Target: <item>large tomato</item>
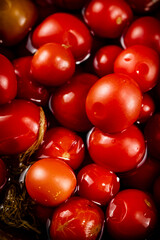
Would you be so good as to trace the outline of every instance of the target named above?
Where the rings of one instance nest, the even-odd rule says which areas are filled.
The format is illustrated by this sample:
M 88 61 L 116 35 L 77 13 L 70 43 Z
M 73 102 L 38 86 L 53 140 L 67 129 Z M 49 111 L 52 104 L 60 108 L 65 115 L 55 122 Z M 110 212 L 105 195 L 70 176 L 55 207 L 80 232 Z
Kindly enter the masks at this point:
M 45 206 L 54 206 L 58 205 L 68 199 L 73 192 L 76 186 L 76 178 L 74 173 L 67 163 L 61 160 L 50 158 L 46 158 L 48 159 L 42 159 L 34 163 L 29 169 L 26 175 L 25 183 L 26 185 L 27 190 L 32 199 L 33 199 L 37 202 Z
M 96 82 L 92 87 L 89 92 L 87 96 L 86 103 L 86 109 L 87 115 L 92 124 L 101 129 L 102 131 L 110 133 L 119 132 L 125 129 L 133 124 L 137 119 L 140 113 L 142 100 L 142 94 L 138 85 L 132 78 L 127 75 L 121 74 L 110 74 L 103 77 Z

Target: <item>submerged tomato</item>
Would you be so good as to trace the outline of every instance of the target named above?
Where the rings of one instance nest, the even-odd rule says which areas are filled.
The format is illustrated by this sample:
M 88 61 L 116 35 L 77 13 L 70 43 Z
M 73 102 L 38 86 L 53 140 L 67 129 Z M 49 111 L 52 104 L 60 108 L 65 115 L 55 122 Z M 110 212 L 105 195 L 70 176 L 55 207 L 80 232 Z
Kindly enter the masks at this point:
M 1 54 L 0 55 L 0 105 L 3 104 L 7 103 L 15 98 L 17 93 L 17 81 L 16 76 L 14 72 L 14 69 L 11 63 L 6 57 Z
M 50 230 L 50 234 L 51 240 L 60 240 L 58 239 L 68 240 L 68 239 L 72 240 L 76 239 L 77 240 L 95 240 L 99 237 L 103 227 L 104 217 L 104 215 L 100 207 L 88 200 L 84 198 L 76 197 L 72 197 L 65 203 L 61 205 L 54 211 L 51 222 Z
M 76 178 L 74 173 L 70 167 L 64 161 L 52 158 L 45 158 L 47 159 L 43 159 L 39 160 L 32 165 L 29 169 L 26 175 L 25 182 L 26 188 L 28 193 L 34 201 L 35 201 L 45 206 L 56 206 L 68 199 L 73 192 L 76 186 Z
M 106 215 L 106 222 L 108 231 L 115 240 L 125 240 L 132 239 L 130 240 L 141 239 L 145 239 L 145 237 L 149 235 L 149 233 L 153 231 L 156 225 L 157 221 L 157 214 L 154 202 L 149 195 L 142 191 L 135 189 L 128 189 L 120 192 L 113 198 L 107 208 Z
M 42 145 L 39 147 L 37 155 L 38 158 L 56 158 L 62 160 L 68 164 L 71 168 L 76 169 L 78 168 L 84 159 L 84 152 L 85 154 L 84 144 L 82 138 L 79 136 L 74 132 L 66 128 L 60 127 L 53 127 L 55 128 L 51 128 L 46 132 Z
M 89 133 L 87 141 L 88 150 L 91 157 L 94 162 L 114 172 L 123 172 L 128 171 L 135 168 L 142 162 L 143 158 L 145 155 L 145 143 L 144 138 L 142 133 L 136 126 L 132 125 L 122 132 L 120 133 L 109 134 L 103 132 L 97 128 L 93 128 L 91 132 Z
M 40 126 L 40 107 L 39 107 L 33 103 L 25 100 L 15 100 L 10 103 L 1 106 L 0 109 L 0 155 L 4 155 L 17 154 L 21 153 L 25 151 L 37 140 Z
M 33 45 L 38 48 L 44 44 L 47 43 L 54 42 L 58 43 L 63 44 L 70 48 L 71 51 L 77 61 L 80 61 L 86 58 L 90 52 L 91 51 L 92 39 L 89 31 L 83 22 L 73 15 L 66 13 L 55 13 L 46 18 L 43 22 L 39 24 L 35 30 L 34 30 L 32 38 Z
M 100 129 L 105 132 L 112 133 L 119 132 L 125 129 L 133 124 L 137 119 L 140 113 L 142 100 L 142 94 L 138 85 L 130 76 L 123 74 L 110 74 L 105 76 L 100 79 L 93 85 L 88 93 L 86 101 L 86 109 L 87 115 L 92 124 Z
M 32 1 L 28 0 L 2 0 L 0 3 L 0 39 L 4 44 L 9 45 L 13 45 L 18 43 L 26 36 L 33 26 L 34 25 L 37 18 L 37 11 L 36 7 Z
M 55 43 L 47 43 L 40 47 L 35 54 L 31 62 L 31 76 L 38 82 L 46 86 L 59 86 L 65 83 L 73 74 L 75 70 L 75 62 L 72 54 L 69 49 L 59 44 Z

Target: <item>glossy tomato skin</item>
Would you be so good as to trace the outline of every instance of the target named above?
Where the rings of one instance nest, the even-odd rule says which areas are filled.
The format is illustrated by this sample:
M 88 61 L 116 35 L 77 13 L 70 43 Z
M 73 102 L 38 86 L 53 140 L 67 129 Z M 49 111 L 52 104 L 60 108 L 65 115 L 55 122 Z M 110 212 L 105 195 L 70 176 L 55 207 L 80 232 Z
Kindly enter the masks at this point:
M 17 93 L 17 81 L 16 76 L 14 72 L 14 69 L 12 64 L 4 55 L 0 54 L 0 105 L 3 104 L 7 103 L 15 98 Z
M 46 18 L 34 31 L 32 37 L 32 42 L 35 47 L 38 48 L 46 43 L 53 42 L 66 45 L 68 47 L 69 47 L 76 60 L 77 61 L 81 61 L 87 57 L 91 50 L 92 42 L 92 38 L 89 31 L 83 22 L 73 15 L 66 13 L 55 13 Z
M 113 73 L 115 74 L 110 74 L 103 77 L 96 82 L 92 87 L 88 93 L 86 100 L 86 109 L 87 115 L 92 124 L 100 129 L 105 132 L 112 133 L 118 132 L 122 131 L 132 125 L 137 119 L 140 113 L 142 100 L 142 94 L 138 85 L 132 78 L 127 75 L 123 74 L 117 74 Z
M 12 102 L 1 106 L 0 109 L 0 133 L 1 131 L 0 138 L 0 155 L 4 155 L 17 154 L 21 153 L 25 151 L 37 140 L 38 136 L 39 129 L 40 123 L 40 107 L 39 107 L 33 103 L 25 100 L 13 100 Z
M 149 154 L 155 158 L 160 159 L 160 147 L 159 149 L 160 144 L 160 140 L 159 136 L 160 132 L 160 114 L 159 112 L 155 114 L 148 120 L 146 126 L 145 124 L 144 135 L 147 142 L 147 146 Z
M 89 90 L 92 86 L 98 79 L 98 77 L 92 74 L 84 73 L 78 73 L 72 77 L 66 84 L 61 87 L 51 96 L 50 103 L 50 108 L 53 113 L 55 117 L 63 126 L 75 131 L 82 132 L 89 131 L 92 127 L 92 125 L 88 119 L 87 114 L 86 116 L 85 104 L 86 98 Z
M 153 200 L 145 192 L 135 189 L 128 189 L 120 192 L 113 198 L 107 208 L 106 215 L 106 220 L 107 228 L 109 232 L 114 239 L 120 240 L 124 240 L 133 239 L 131 240 L 140 239 L 145 239 L 145 237 L 149 236 L 150 232 L 154 229 L 157 222 L 157 212 Z
M 46 86 L 59 86 L 65 83 L 73 74 L 75 70 L 75 62 L 72 54 L 69 49 L 59 44 L 55 43 L 47 43 L 40 47 L 34 55 L 32 60 L 31 63 L 31 67 L 30 69 L 32 77 L 38 82 Z
M 141 14 L 145 13 L 149 13 L 159 8 L 160 6 L 160 1 L 158 0 L 159 1 L 147 0 L 140 0 L 142 1 L 136 0 L 126 0 L 126 1 L 135 12 Z
M 106 75 L 114 72 L 114 62 L 115 60 L 122 50 L 122 48 L 116 45 L 106 45 L 108 46 L 101 47 L 96 53 L 93 60 L 93 66 L 94 70 L 99 77 L 102 77 Z
M 27 35 L 29 31 L 34 25 L 36 21 L 37 17 L 37 11 L 36 7 L 32 1 L 28 0 L 20 0 L 22 1 L 16 0 L 5 0 L 0 2 L 0 23 L 1 21 L 0 30 L 0 34 L 2 42 L 6 45 L 14 45 L 18 43 Z
M 144 95 L 143 93 L 142 105 L 139 117 L 138 118 L 137 122 L 141 124 L 142 123 L 148 122 L 146 121 L 154 114 L 155 110 L 155 104 L 151 96 L 147 93 L 145 93 Z
M 43 106 L 45 106 L 47 103 L 49 99 L 49 93 L 47 89 L 42 85 L 38 84 L 32 77 L 30 73 L 30 67 L 32 59 L 32 56 L 25 56 L 27 57 L 23 57 L 15 59 L 13 61 L 14 70 L 17 78 L 17 98 L 21 99 L 25 99 L 33 102 L 38 105 Z
M 7 179 L 7 169 L 5 164 L 3 160 L 0 158 L 0 192 L 2 190 L 6 183 Z
M 127 48 L 128 47 L 139 44 L 147 46 L 152 48 L 158 52 L 159 54 L 160 52 L 160 21 L 153 17 L 149 16 L 145 16 L 137 19 L 130 25 L 124 37 L 124 44 Z
M 42 205 L 51 207 L 56 206 L 68 199 L 73 192 L 76 186 L 76 178 L 74 173 L 70 167 L 65 162 L 58 159 L 50 158 L 45 158 L 47 159 L 42 159 L 35 162 L 29 169 L 26 175 L 25 182 L 26 188 L 28 193 L 33 200 Z
M 114 72 L 117 73 L 122 73 L 127 74 L 133 78 L 139 85 L 142 91 L 142 92 L 146 92 L 153 88 L 156 84 L 157 83 L 160 71 L 159 70 L 160 62 L 158 53 L 154 50 L 153 49 L 146 46 L 140 45 L 135 45 L 130 47 L 129 47 L 121 52 L 116 59 L 114 65 Z
M 116 174 L 96 164 L 88 164 L 88 165 L 82 168 L 81 169 L 78 173 L 77 178 L 78 194 L 82 197 L 83 197 L 96 203 L 102 205 L 107 205 L 112 198 L 118 193 L 120 186 L 119 178 L 116 175 Z
M 79 136 L 74 132 L 66 128 L 60 127 L 56 127 L 48 130 L 45 135 L 42 145 L 39 147 L 37 155 L 38 159 L 43 158 L 56 158 L 62 160 L 68 164 L 71 168 L 76 169 L 80 166 L 84 159 L 85 150 L 84 145 L 84 143 L 81 137 Z
M 150 191 L 152 190 L 155 179 L 160 175 L 160 162 L 157 160 L 148 156 L 146 160 L 142 165 L 135 169 L 127 172 L 125 173 L 119 174 L 121 185 L 123 187 L 128 188 L 132 188 L 139 189 L 145 191 Z
M 139 129 L 136 126 L 132 125 L 121 133 L 111 134 L 105 133 L 100 130 L 97 128 L 93 128 L 90 132 L 88 136 L 87 143 L 89 153 L 93 161 L 98 164 L 105 168 L 114 172 L 123 172 L 128 171 L 135 168 L 142 162 L 143 158 L 145 155 L 145 143 L 143 135 Z
M 114 0 L 110 1 L 100 0 L 93 0 L 88 3 L 88 4 L 84 10 L 83 15 L 85 21 L 95 35 L 106 38 L 116 38 L 120 37 L 122 33 L 124 28 L 129 24 L 132 19 L 133 15 L 131 9 L 127 3 L 125 1 L 121 0 Z
M 72 240 L 76 239 L 77 240 L 96 240 L 97 238 L 100 234 L 102 230 L 104 219 L 104 215 L 101 209 L 97 205 L 90 201 L 84 198 L 76 197 L 72 197 L 65 203 L 59 206 L 54 212 L 52 218 L 50 229 L 50 234 L 51 240 L 56 240 L 60 239 L 63 240 L 68 240 L 68 239 Z

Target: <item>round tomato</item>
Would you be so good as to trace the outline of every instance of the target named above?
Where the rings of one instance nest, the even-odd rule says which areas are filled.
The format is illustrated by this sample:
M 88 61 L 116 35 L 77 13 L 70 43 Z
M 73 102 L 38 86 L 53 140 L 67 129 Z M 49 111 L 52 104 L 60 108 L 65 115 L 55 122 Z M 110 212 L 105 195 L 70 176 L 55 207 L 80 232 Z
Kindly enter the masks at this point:
M 77 61 L 81 61 L 85 59 L 90 54 L 92 43 L 92 38 L 89 31 L 83 22 L 73 15 L 66 13 L 55 13 L 46 18 L 43 22 L 40 23 L 34 31 L 32 37 L 32 41 L 34 46 L 38 48 L 46 43 L 55 42 L 57 43 L 66 45 L 70 49 L 76 60 Z
M 147 13 L 148 13 L 159 8 L 160 6 L 160 1 L 158 0 L 155 1 L 151 0 L 140 0 L 142 1 L 136 0 L 126 0 L 127 2 L 136 13 L 142 13 L 140 14 Z
M 40 115 L 40 107 L 39 107 L 33 103 L 25 100 L 13 100 L 12 102 L 1 106 L 0 109 L 0 155 L 4 155 L 17 154 L 21 153 L 25 151 L 34 144 L 38 137 L 41 122 Z
M 79 136 L 74 132 L 66 128 L 60 127 L 53 127 L 55 128 L 50 128 L 46 133 L 44 137 L 42 145 L 39 147 L 37 155 L 38 158 L 56 158 L 62 160 L 68 164 L 71 168 L 76 169 L 78 168 L 84 159 L 84 152 L 85 154 L 84 144 L 82 138 Z
M 124 37 L 124 45 L 127 47 L 132 46 L 138 44 L 145 45 L 152 48 L 158 52 L 159 54 L 160 52 L 160 21 L 155 18 L 151 16 L 143 16 L 145 17 L 140 17 L 134 21 L 133 22 L 129 27 Z
M 42 85 L 41 85 L 34 81 L 34 80 L 31 76 L 30 71 L 30 67 L 32 59 L 32 56 L 26 56 L 28 57 L 23 57 L 15 59 L 13 61 L 14 70 L 17 78 L 17 98 L 22 99 L 30 100 L 38 105 L 45 106 L 48 101 L 49 97 L 49 93 L 47 89 Z
M 120 192 L 112 199 L 107 208 L 106 215 L 106 223 L 109 233 L 113 236 L 115 240 L 125 240 L 132 239 L 130 240 L 140 239 L 144 239 L 149 236 L 150 232 L 154 230 L 157 222 L 157 212 L 153 201 L 148 194 L 142 191 L 135 189 L 128 189 Z
M 16 76 L 14 72 L 14 69 L 11 63 L 6 57 L 1 54 L 0 55 L 0 105 L 3 104 L 7 103 L 15 98 L 17 93 L 17 81 Z
M 29 169 L 26 175 L 25 182 L 26 188 L 28 193 L 33 200 L 45 206 L 56 206 L 68 199 L 73 192 L 76 186 L 76 178 L 74 173 L 68 164 L 67 164 L 63 161 L 57 159 L 49 158 L 45 158 L 47 159 L 42 159 L 35 162 Z
M 116 175 L 116 174 L 96 164 L 88 164 L 88 165 L 82 168 L 78 173 L 77 177 L 78 193 L 80 196 L 90 200 L 98 204 L 103 205 L 107 205 L 112 198 L 116 195 L 119 190 L 120 186 L 119 179 Z
M 64 85 L 54 92 L 50 100 L 50 108 L 53 113 L 55 117 L 63 126 L 73 130 L 76 131 L 82 132 L 90 130 L 92 127 L 92 125 L 89 120 L 86 114 L 85 105 L 86 97 L 90 88 L 98 79 L 96 75 L 85 73 L 77 73 Z
M 91 88 L 87 96 L 86 103 L 86 109 L 87 115 L 92 124 L 100 129 L 105 132 L 112 133 L 119 132 L 125 129 L 133 124 L 137 119 L 140 113 L 142 101 L 142 94 L 138 85 L 130 76 L 122 74 L 110 74 L 103 77 L 94 84 Z
M 132 13 L 131 9 L 127 3 L 125 1 L 121 0 L 113 0 L 109 1 L 101 0 L 91 0 L 86 7 L 83 12 L 83 16 L 85 21 L 90 28 L 93 33 L 101 37 L 110 38 L 115 38 L 120 37 L 122 33 L 124 28 L 131 22 L 133 16 Z
M 90 201 L 84 198 L 76 197 L 72 197 L 65 203 L 61 205 L 54 211 L 51 222 L 50 229 L 50 234 L 51 240 L 69 240 L 96 240 L 99 236 L 101 233 L 103 227 L 104 217 L 103 211 L 97 205 Z
M 129 47 L 121 52 L 116 59 L 114 65 L 114 72 L 117 73 L 122 73 L 127 74 L 135 80 L 139 85 L 143 93 L 144 92 L 148 91 L 151 89 L 155 86 L 158 80 L 160 71 L 159 70 L 160 63 L 159 56 L 155 50 L 146 46 L 140 45 L 136 45 Z
M 94 162 L 114 172 L 123 172 L 128 171 L 135 168 L 145 160 L 145 143 L 143 135 L 139 129 L 135 126 L 133 125 L 120 133 L 108 134 L 103 132 L 97 128 L 93 128 L 91 132 L 89 133 L 87 141 L 88 150 L 91 157 Z
M 31 76 L 38 82 L 44 85 L 51 86 L 57 86 L 61 85 L 67 81 L 73 74 L 75 70 L 75 62 L 73 57 L 72 54 L 69 49 L 64 46 L 61 45 L 56 43 L 47 43 L 40 47 L 34 55 L 32 60 L 31 63 L 31 67 L 30 72 L 31 70 Z
M 24 38 L 35 23 L 37 18 L 37 11 L 36 7 L 32 1 L 28 0 L 2 0 L 0 3 L 0 39 L 4 44 L 9 45 L 13 45 L 18 43 Z

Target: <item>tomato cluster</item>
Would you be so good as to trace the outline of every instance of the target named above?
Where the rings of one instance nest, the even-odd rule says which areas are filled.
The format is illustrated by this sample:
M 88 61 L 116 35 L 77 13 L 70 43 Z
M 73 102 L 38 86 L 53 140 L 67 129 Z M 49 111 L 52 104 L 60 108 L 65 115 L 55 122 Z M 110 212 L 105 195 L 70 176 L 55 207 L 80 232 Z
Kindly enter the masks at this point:
M 132 0 L 4 0 L 0 2 L 0 205 L 0 222 L 16 239 L 21 239 L 17 233 L 12 233 L 17 229 L 22 228 L 23 240 L 29 239 L 50 240 L 158 240 L 160 236 L 159 226 L 160 222 L 160 108 L 160 17 L 159 13 L 160 1 L 145 0 L 141 1 Z M 9 239 L 3 230 L 1 238 Z

